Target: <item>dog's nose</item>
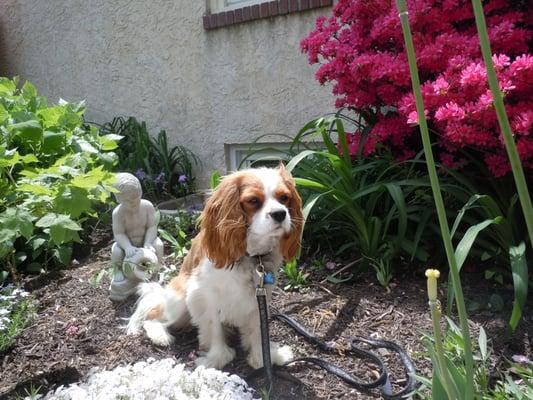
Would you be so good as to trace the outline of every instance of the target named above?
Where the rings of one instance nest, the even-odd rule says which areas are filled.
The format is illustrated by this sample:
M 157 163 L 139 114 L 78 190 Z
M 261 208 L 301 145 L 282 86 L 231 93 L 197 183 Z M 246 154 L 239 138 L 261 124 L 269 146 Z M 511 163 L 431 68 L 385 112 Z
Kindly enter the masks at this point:
M 278 210 L 270 212 L 270 216 L 277 222 L 280 223 L 286 218 L 286 214 L 287 214 L 285 210 Z

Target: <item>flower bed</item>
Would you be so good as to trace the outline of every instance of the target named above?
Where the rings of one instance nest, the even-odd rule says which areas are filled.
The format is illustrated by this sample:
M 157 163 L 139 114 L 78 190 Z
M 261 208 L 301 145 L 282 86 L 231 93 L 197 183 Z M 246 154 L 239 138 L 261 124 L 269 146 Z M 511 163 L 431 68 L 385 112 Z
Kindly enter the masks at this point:
M 176 364 L 175 360 L 169 358 L 156 361 L 151 358 L 144 362 L 139 362 L 134 364 L 116 368 L 109 371 L 94 369 L 85 382 L 73 384 L 67 387 L 61 386 L 56 390 L 47 394 L 44 399 L 66 400 L 103 399 L 126 399 L 130 400 L 141 399 L 145 400 L 156 399 L 184 399 L 253 400 L 253 392 L 240 377 L 216 370 L 199 367 L 192 371 L 186 371 L 184 364 Z

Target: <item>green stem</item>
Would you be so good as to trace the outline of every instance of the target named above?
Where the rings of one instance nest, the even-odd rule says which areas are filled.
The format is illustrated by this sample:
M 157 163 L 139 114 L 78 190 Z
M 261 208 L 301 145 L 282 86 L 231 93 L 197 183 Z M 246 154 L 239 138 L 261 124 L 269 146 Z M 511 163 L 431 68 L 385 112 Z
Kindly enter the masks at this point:
M 503 134 L 506 149 L 510 163 L 527 226 L 531 244 L 533 245 L 533 208 L 521 162 L 518 153 L 504 105 L 503 101 L 503 97 L 499 87 L 497 76 L 492 61 L 492 54 L 482 5 L 480 0 L 472 0 L 479 39 L 483 58 L 486 68 L 489 85 L 493 95 L 493 100 L 500 128 Z
M 443 200 L 434 160 L 431 143 L 424 111 L 425 110 L 420 87 L 419 77 L 411 32 L 409 24 L 406 4 L 405 0 L 397 0 L 397 7 L 399 11 L 409 64 L 413 90 L 415 97 L 425 157 L 437 211 L 441 233 L 443 240 L 450 269 L 455 295 L 464 345 L 465 356 L 466 384 L 462 399 L 467 400 L 473 399 L 473 380 L 474 376 L 473 369 L 474 364 L 472 353 L 472 348 L 465 304 L 463 296 L 462 286 L 452 243 Z
M 441 381 L 447 394 L 449 399 L 459 399 L 456 389 L 452 382 L 447 366 L 444 356 L 444 352 L 440 325 L 441 309 L 439 302 L 430 300 L 429 303 L 433 327 L 437 360 L 439 365 Z

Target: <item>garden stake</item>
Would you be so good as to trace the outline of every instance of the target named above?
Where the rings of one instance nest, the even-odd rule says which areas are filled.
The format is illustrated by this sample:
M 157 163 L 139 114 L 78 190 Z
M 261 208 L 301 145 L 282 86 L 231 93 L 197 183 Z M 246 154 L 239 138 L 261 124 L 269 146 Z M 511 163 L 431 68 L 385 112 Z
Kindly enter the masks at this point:
M 472 400 L 474 391 L 473 384 L 474 379 L 473 368 L 473 358 L 466 309 L 462 290 L 462 286 L 452 243 L 441 191 L 436 169 L 424 110 L 425 110 L 424 104 L 421 92 L 417 65 L 413 42 L 408 17 L 408 13 L 405 0 L 397 0 L 396 2 L 399 13 L 408 59 L 413 91 L 415 97 L 420 129 L 426 161 L 439 221 L 440 227 L 452 278 L 464 345 L 466 377 L 466 382 L 465 391 L 463 399 L 468 400 Z

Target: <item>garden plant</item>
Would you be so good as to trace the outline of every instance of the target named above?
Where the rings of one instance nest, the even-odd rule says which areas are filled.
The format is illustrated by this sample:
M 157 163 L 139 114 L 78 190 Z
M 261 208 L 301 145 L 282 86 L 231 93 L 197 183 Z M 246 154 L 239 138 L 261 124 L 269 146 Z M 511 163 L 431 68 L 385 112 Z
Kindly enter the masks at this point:
M 155 201 L 165 200 L 171 197 L 183 197 L 195 191 L 195 178 L 193 170 L 199 163 L 198 157 L 191 151 L 184 146 L 178 145 L 174 146 L 170 145 L 166 131 L 162 129 L 155 138 L 149 133 L 146 122 L 139 122 L 135 117 L 116 117 L 112 121 L 102 125 L 101 130 L 106 133 L 120 135 L 123 139 L 117 153 L 119 157 L 118 170 L 135 174 L 140 181 L 148 198 Z
M 83 118 L 85 107 L 83 103 L 69 103 L 61 100 L 58 104 L 49 105 L 46 98 L 37 95 L 37 89 L 27 81 L 20 88 L 18 79 L 0 78 L 0 280 L 5 280 L 10 272 L 15 278 L 19 271 L 39 272 L 55 265 L 69 265 L 72 255 L 73 244 L 81 242 L 80 234 L 86 221 L 97 216 L 97 209 L 105 204 L 109 196 L 114 175 L 110 171 L 117 160 L 115 151 L 120 136 L 112 134 L 102 135 L 96 127 L 85 124 Z

